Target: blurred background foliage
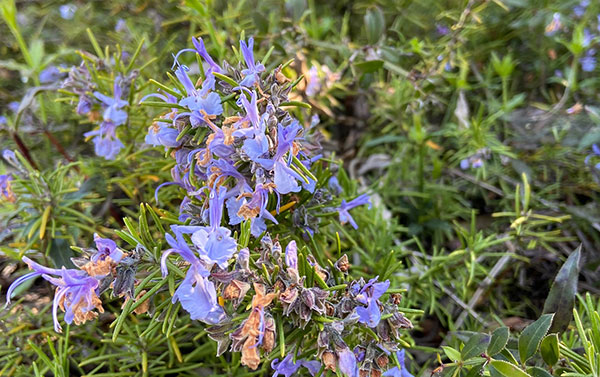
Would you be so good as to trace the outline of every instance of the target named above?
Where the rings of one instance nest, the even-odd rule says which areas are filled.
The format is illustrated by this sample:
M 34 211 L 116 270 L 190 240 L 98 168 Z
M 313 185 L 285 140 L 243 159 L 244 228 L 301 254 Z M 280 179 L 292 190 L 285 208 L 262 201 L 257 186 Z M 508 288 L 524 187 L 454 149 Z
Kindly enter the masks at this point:
M 294 80 L 303 75 L 297 98 L 313 106 L 297 115 L 307 121 L 316 114 L 326 138 L 323 145 L 341 162 L 355 186 L 374 191 L 375 215 L 357 210 L 358 233 L 339 229 L 343 248 L 354 254 L 354 266 L 366 274 L 391 270 L 392 285 L 407 288 L 402 306 L 415 308 L 411 371 L 427 377 L 439 365 L 433 356 L 442 345 L 457 342 L 456 331 L 487 331 L 503 324 L 518 332 L 540 315 L 554 276 L 571 251 L 582 243 L 579 289 L 598 295 L 600 216 L 598 194 L 600 156 L 593 154 L 592 145 L 600 141 L 599 72 L 594 53 L 600 42 L 598 20 L 600 3 L 572 1 L 468 0 L 334 1 L 295 0 L 279 1 L 116 1 L 106 2 L 17 1 L 13 10 L 11 1 L 2 2 L 0 61 L 0 147 L 21 151 L 24 174 L 13 185 L 19 201 L 0 205 L 1 286 L 5 289 L 23 253 L 35 253 L 58 266 L 69 263 L 70 245 L 89 246 L 94 232 L 107 236 L 126 225 L 122 218 L 140 219 L 140 203 L 154 204 L 154 187 L 169 179 L 169 161 L 156 153 L 144 153 L 143 136 L 160 109 L 136 106 L 130 115 L 128 151 L 114 162 L 97 158 L 83 134 L 93 128 L 93 119 L 74 114 L 75 100 L 59 88 L 60 79 L 87 54 L 106 55 L 108 76 L 133 71 L 132 96 L 137 100 L 156 89 L 148 79 L 164 82 L 175 52 L 190 45 L 191 36 L 202 36 L 209 51 L 219 62 L 228 56 L 241 35 L 254 36 L 261 57 L 269 52 L 269 67 L 294 59 L 286 73 Z M 143 332 L 151 318 L 137 317 L 112 343 L 109 325 L 120 310 L 118 300 L 98 320 L 59 336 L 51 331 L 49 305 L 42 284 L 19 304 L 26 309 L 18 315 L 14 309 L 1 313 L 6 342 L 0 348 L 0 374 L 31 375 L 32 368 L 58 375 L 137 375 L 156 365 L 154 375 L 195 375 L 215 351 L 199 325 L 182 316 L 160 319 L 166 339 Z M 229 369 L 225 359 L 218 359 L 224 375 L 245 375 L 246 371 Z M 182 62 L 197 70 L 190 56 L 181 55 Z M 17 167 L 5 162 L 0 172 L 14 171 Z M 564 334 L 566 347 L 575 347 L 574 339 Z M 184 335 L 192 328 L 198 335 L 191 340 Z M 160 201 L 169 202 L 169 190 L 163 191 Z M 591 300 L 581 312 L 592 313 Z M 52 78 L 45 70 L 58 67 Z

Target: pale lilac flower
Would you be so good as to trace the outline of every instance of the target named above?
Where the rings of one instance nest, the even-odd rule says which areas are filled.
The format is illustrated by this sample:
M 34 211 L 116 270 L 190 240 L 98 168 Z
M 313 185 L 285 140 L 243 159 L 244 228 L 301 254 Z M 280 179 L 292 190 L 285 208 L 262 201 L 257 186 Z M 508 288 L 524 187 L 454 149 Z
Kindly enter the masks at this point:
M 287 246 L 285 252 L 285 261 L 288 268 L 298 269 L 297 245 L 295 240 L 292 240 Z
M 210 226 L 206 227 L 194 227 L 197 228 L 192 235 L 191 239 L 195 246 L 198 247 L 200 258 L 211 265 L 216 263 L 220 268 L 226 268 L 229 260 L 237 249 L 237 244 L 234 238 L 231 237 L 231 231 L 227 228 L 220 226 L 222 218 L 223 205 L 227 194 L 227 188 L 221 187 L 211 190 L 209 197 L 209 208 Z
M 41 275 L 46 280 L 53 284 L 57 287 L 52 310 L 55 331 L 61 332 L 61 327 L 58 318 L 58 308 L 61 307 L 65 312 L 64 321 L 70 325 L 74 320 L 76 324 L 82 323 L 86 320 L 94 317 L 93 310 L 97 308 L 99 312 L 104 312 L 96 291 L 99 281 L 95 278 L 89 276 L 85 271 L 65 268 L 59 269 L 54 269 L 42 266 L 36 263 L 27 257 L 21 259 L 34 271 L 19 278 L 12 283 L 8 289 L 7 294 L 7 305 L 9 304 L 12 295 L 15 289 L 26 281 Z
M 118 77 L 115 81 L 113 91 L 113 97 L 107 96 L 97 91 L 93 95 L 104 104 L 105 109 L 103 115 L 104 121 L 112 123 L 116 126 L 124 124 L 127 119 L 127 112 L 121 109 L 129 103 L 126 101 L 121 99 L 122 94 L 121 81 Z
M 242 70 L 242 74 L 244 75 L 244 79 L 240 83 L 240 85 L 248 87 L 252 87 L 259 79 L 260 73 L 264 71 L 265 67 L 260 62 L 256 63 L 254 59 L 253 51 L 254 39 L 250 37 L 247 44 L 242 39 L 240 42 L 240 49 L 247 67 L 247 69 Z
M 594 37 L 590 31 L 589 29 L 585 28 L 583 32 L 584 33 L 583 37 L 582 46 L 587 48 L 591 43 Z
M 287 355 L 280 362 L 279 359 L 274 359 L 271 364 L 271 366 L 274 371 L 273 377 L 278 377 L 276 376 L 282 375 L 286 377 L 290 377 L 299 370 L 299 368 L 303 366 L 308 369 L 309 373 L 313 376 L 319 371 L 321 366 L 320 362 L 316 361 L 308 361 L 303 359 L 299 359 L 294 362 L 292 353 Z
M 317 68 L 316 66 L 312 66 L 308 73 L 307 77 L 306 78 L 308 82 L 308 83 L 305 90 L 306 95 L 311 97 L 317 94 L 321 89 L 321 84 Z
M 581 18 L 585 14 L 586 10 L 589 5 L 589 0 L 581 0 L 580 3 L 573 8 L 573 12 L 575 16 Z
M 349 202 L 342 200 L 341 206 L 337 208 L 339 215 L 339 219 L 342 224 L 349 222 L 354 228 L 354 229 L 358 229 L 358 226 L 348 211 L 361 205 L 369 204 L 369 210 L 371 207 L 370 198 L 367 194 L 363 194 Z
M 201 262 L 192 251 L 183 237 L 183 234 L 174 226 L 175 239 L 168 233 L 165 237 L 171 248 L 163 252 L 161 259 L 161 269 L 163 277 L 166 277 L 168 273 L 166 262 L 167 257 L 172 253 L 179 253 L 190 265 L 185 277 L 173 296 L 172 301 L 174 304 L 178 299 L 182 306 L 190 315 L 191 319 L 199 320 L 208 324 L 216 324 L 222 321 L 226 316 L 224 310 L 218 303 L 215 285 L 207 278 L 210 274 Z
M 552 19 L 552 21 L 546 26 L 545 31 L 545 35 L 550 36 L 554 35 L 556 32 L 562 28 L 561 17 L 562 16 L 558 13 L 554 13 Z
M 120 33 L 124 33 L 128 31 L 128 29 L 127 24 L 125 20 L 121 18 L 119 18 L 116 23 L 115 26 L 115 32 Z
M 76 110 L 77 114 L 79 115 L 83 115 L 89 113 L 92 107 L 92 103 L 89 97 L 85 96 L 86 95 L 81 95 L 79 98 L 78 104 Z
M 9 174 L 3 174 L 5 175 L 0 175 L 0 199 L 4 198 L 6 200 L 10 202 L 12 202 L 16 201 L 16 198 L 13 191 L 12 190 L 11 186 L 11 182 L 13 179 L 11 175 Z
M 338 359 L 339 370 L 344 374 L 349 377 L 358 377 L 358 370 L 356 357 L 353 351 L 346 347 L 337 353 Z
M 58 67 L 54 66 L 49 66 L 40 72 L 39 77 L 40 83 L 45 84 L 47 84 L 55 82 L 61 79 L 65 76 L 65 73 L 61 72 Z
M 590 160 L 594 157 L 600 157 L 600 146 L 599 148 L 598 144 L 593 144 L 592 147 L 592 153 L 587 156 L 586 157 L 584 161 L 585 165 L 590 165 Z M 600 162 L 594 165 L 595 169 L 596 169 L 600 170 Z
M 450 30 L 447 26 L 440 24 L 436 24 L 436 31 L 439 35 L 443 36 L 447 35 L 450 31 Z
M 62 18 L 66 20 L 70 20 L 73 19 L 75 14 L 77 10 L 77 6 L 73 4 L 64 4 L 66 5 L 61 5 L 59 8 L 59 12 Z
M 116 127 L 113 123 L 107 122 L 103 122 L 98 130 L 91 131 L 84 134 L 85 137 L 94 136 L 93 140 L 96 155 L 103 157 L 108 160 L 114 160 L 120 151 L 124 146 L 122 142 L 116 137 Z
M 356 296 L 356 300 L 367 307 L 357 306 L 356 311 L 359 317 L 359 322 L 363 323 L 372 328 L 377 326 L 381 318 L 381 312 L 379 306 L 379 299 L 387 290 L 390 284 L 389 280 L 382 282 L 377 282 L 378 277 L 376 277 L 363 286 Z
M 337 176 L 333 176 L 329 179 L 328 183 L 328 187 L 332 194 L 336 195 L 340 195 L 343 190 L 343 189 L 339 183 Z
M 176 148 L 180 146 L 182 142 L 181 140 L 177 140 L 178 134 L 179 136 L 179 131 L 171 127 L 166 124 L 161 122 L 156 123 L 148 128 L 148 133 L 145 138 L 145 143 L 151 145 L 156 146 L 161 145 L 167 148 Z
M 103 260 L 109 257 L 116 263 L 119 263 L 125 254 L 119 249 L 114 241 L 110 239 L 105 238 L 101 238 L 98 234 L 94 234 L 94 240 L 97 250 L 90 258 L 91 261 L 95 263 L 99 260 Z
M 582 70 L 585 72 L 591 72 L 595 70 L 597 62 L 597 58 L 594 56 L 596 52 L 596 50 L 594 49 L 590 49 L 586 52 L 585 56 L 580 58 L 579 60 L 581 64 Z

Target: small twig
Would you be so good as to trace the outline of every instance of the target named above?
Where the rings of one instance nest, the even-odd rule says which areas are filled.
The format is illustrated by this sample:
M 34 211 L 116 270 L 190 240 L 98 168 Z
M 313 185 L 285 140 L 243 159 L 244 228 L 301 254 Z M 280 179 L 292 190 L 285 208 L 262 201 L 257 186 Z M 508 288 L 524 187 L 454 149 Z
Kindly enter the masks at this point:
M 502 272 L 504 268 L 511 258 L 511 255 L 516 253 L 516 249 L 510 240 L 505 242 L 505 243 L 511 254 L 506 254 L 499 259 L 486 277 L 479 286 L 469 301 L 468 305 L 470 313 L 473 308 L 478 305 L 480 301 L 482 296 L 498 275 Z M 465 320 L 468 311 L 463 311 L 457 320 L 455 324 L 456 328 L 459 328 Z
M 466 303 L 454 294 L 454 293 L 443 286 L 436 281 L 433 283 L 460 306 L 465 310 L 460 315 L 468 313 L 470 314 L 478 321 L 482 324 L 486 324 L 485 323 L 484 319 L 475 312 L 472 307 L 471 307 Z
M 43 130 L 44 133 L 49 140 L 55 147 L 59 152 L 67 161 L 72 162 L 74 161 L 67 153 L 66 151 L 60 142 L 52 133 L 47 130 Z
M 458 176 L 475 184 L 502 197 L 505 196 L 504 192 L 497 188 L 487 183 L 478 180 L 473 176 L 465 173 L 457 169 L 452 168 L 448 170 L 452 174 Z
M 38 166 L 37 165 L 32 158 L 29 152 L 29 150 L 22 140 L 16 132 L 12 132 L 11 135 L 21 153 L 29 163 L 34 169 L 39 170 Z

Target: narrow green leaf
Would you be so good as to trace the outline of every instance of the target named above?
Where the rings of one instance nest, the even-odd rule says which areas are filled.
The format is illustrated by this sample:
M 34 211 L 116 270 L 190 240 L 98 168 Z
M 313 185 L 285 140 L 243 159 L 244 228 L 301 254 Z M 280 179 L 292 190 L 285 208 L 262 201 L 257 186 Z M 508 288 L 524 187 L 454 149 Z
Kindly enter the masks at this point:
M 213 72 L 213 75 L 218 79 L 224 81 L 233 87 L 236 87 L 240 85 L 236 82 L 236 81 L 229 77 L 225 75 L 215 72 Z
M 531 324 L 524 330 L 519 338 L 518 345 L 519 354 L 521 363 L 523 364 L 535 354 L 543 338 L 547 333 L 551 325 L 554 314 L 544 314 L 537 320 Z
M 282 102 L 281 101 L 280 106 L 286 106 L 301 107 L 309 109 L 313 107 L 309 104 L 304 102 L 298 101 L 285 101 L 287 102 Z

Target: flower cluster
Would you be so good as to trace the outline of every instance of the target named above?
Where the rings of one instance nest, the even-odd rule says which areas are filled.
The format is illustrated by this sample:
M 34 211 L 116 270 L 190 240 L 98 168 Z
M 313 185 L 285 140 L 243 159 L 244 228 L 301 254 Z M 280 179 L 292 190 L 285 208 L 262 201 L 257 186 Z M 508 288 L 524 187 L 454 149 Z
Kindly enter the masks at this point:
M 586 26 L 583 30 L 583 37 L 581 43 L 584 51 L 579 60 L 581 68 L 584 72 L 591 72 L 595 70 L 597 62 L 597 58 L 596 56 L 597 50 L 596 46 L 598 42 L 598 38 L 600 31 L 600 14 L 596 14 L 592 21 L 588 22 Z M 553 36 L 566 28 L 562 21 L 562 17 L 560 13 L 554 13 L 551 22 L 546 26 L 545 33 L 548 36 Z M 590 3 L 590 0 L 582 0 L 572 8 L 572 16 L 577 19 L 582 19 L 588 11 Z
M 484 165 L 484 161 L 490 158 L 491 152 L 489 148 L 482 148 L 472 155 L 460 161 L 460 166 L 462 170 L 466 170 L 470 168 L 479 168 Z
M 169 110 L 150 126 L 145 140 L 147 144 L 163 149 L 173 158 L 172 179 L 156 188 L 156 200 L 162 187 L 173 185 L 181 189 L 178 220 L 163 237 L 169 246 L 160 256 L 161 276 L 184 276 L 173 291 L 172 303 L 178 302 L 192 319 L 206 323 L 208 336 L 218 343 L 218 356 L 228 351 L 241 353 L 241 363 L 254 371 L 264 362 L 269 363 L 277 375 L 289 376 L 304 367 L 312 376 L 325 369 L 351 376 L 378 376 L 403 370 L 403 359 L 394 366 L 390 359 L 397 352 L 401 330 L 411 328 L 411 322 L 398 311 L 400 293 L 389 289 L 389 281 L 376 277 L 367 281 L 350 277 L 350 265 L 346 254 L 338 255 L 333 262 L 308 247 L 331 217 L 339 216 L 340 223 L 359 227 L 350 212 L 357 207 L 370 204 L 369 196 L 364 194 L 347 201 L 340 197 L 344 191 L 334 172 L 338 167 L 322 157 L 319 134 L 312 126 L 306 127 L 288 110 L 294 103 L 288 97 L 295 84 L 285 75 L 281 66 L 270 72 L 253 56 L 254 39 L 239 41 L 244 64 L 217 63 L 209 54 L 202 40 L 193 38 L 194 48 L 182 50 L 175 56 L 174 75 L 177 80 L 173 89 L 161 84 L 160 91 L 144 97 L 142 103 L 153 97 L 163 101 Z M 9 294 L 25 280 L 40 275 L 58 287 L 54 305 L 65 310 L 65 321 L 79 323 L 94 317 L 94 310 L 103 311 L 98 295 L 113 282 L 113 295 L 133 297 L 135 270 L 128 274 L 121 273 L 133 256 L 126 256 L 112 241 L 96 238 L 97 253 L 76 263 L 79 270 L 49 269 L 24 259 L 34 271 L 13 283 Z M 104 113 L 99 131 L 93 135 L 102 139 L 111 137 L 109 144 L 116 145 L 114 129 L 128 118 L 123 108 L 121 80 L 117 80 L 112 98 L 94 91 L 94 97 L 101 102 Z M 204 77 L 191 79 L 189 68 L 179 62 L 181 55 L 192 51 L 204 61 Z M 98 141 L 105 156 L 114 157 L 113 150 Z M 90 99 L 86 91 L 80 95 L 80 108 Z M 174 255 L 183 260 L 174 265 Z
M 94 144 L 95 154 L 108 160 L 114 160 L 124 146 L 117 134 L 117 127 L 127 124 L 128 118 L 127 108 L 129 104 L 127 100 L 132 83 L 138 74 L 135 70 L 126 77 L 120 76 L 115 77 L 112 93 L 103 93 L 97 86 L 90 71 L 89 65 L 83 63 L 79 66 L 71 69 L 67 78 L 62 84 L 62 88 L 79 97 L 76 112 L 80 115 L 87 115 L 90 122 L 98 124 L 98 128 L 84 134 L 86 138 L 91 138 Z M 97 62 L 101 68 L 107 70 L 111 69 L 95 57 L 87 56 L 87 58 Z

